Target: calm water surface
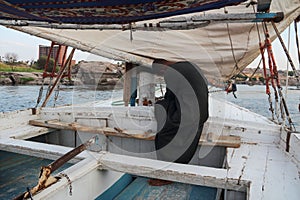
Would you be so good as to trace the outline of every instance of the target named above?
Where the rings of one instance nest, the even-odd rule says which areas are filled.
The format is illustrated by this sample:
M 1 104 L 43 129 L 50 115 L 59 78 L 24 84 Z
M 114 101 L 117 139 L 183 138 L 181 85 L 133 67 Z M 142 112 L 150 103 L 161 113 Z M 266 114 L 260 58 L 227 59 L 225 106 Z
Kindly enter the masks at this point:
M 40 86 L 0 86 L 0 112 L 4 112 L 29 108 L 35 107 Z M 224 92 L 218 92 L 226 100 L 246 108 L 257 113 L 270 118 L 271 114 L 269 110 L 268 97 L 265 93 L 265 86 L 258 86 L 238 85 L 237 98 L 236 100 L 232 94 L 224 95 Z M 79 104 L 94 101 L 102 101 L 116 99 L 121 99 L 122 95 L 122 90 L 111 91 L 111 90 L 106 91 L 94 90 L 90 88 L 84 88 L 76 86 L 63 86 L 60 90 L 56 105 L 75 104 Z M 287 90 L 287 96 L 286 100 L 293 122 L 300 128 L 300 113 L 298 109 L 298 106 L 300 102 L 300 90 Z M 54 106 L 53 98 L 48 102 L 48 106 Z M 44 94 L 46 93 L 47 87 L 44 86 Z M 274 102 L 274 98 L 272 95 L 273 100 Z M 285 90 L 283 92 L 285 95 Z
M 254 112 L 269 118 L 271 118 L 271 113 L 269 110 L 269 105 L 268 96 L 265 92 L 265 86 L 258 86 L 238 85 L 238 90 L 236 94 L 237 95 L 237 99 L 234 98 L 232 94 L 230 94 L 226 95 L 226 100 L 246 108 Z M 292 87 L 287 90 L 283 89 L 283 96 L 287 95 L 285 99 L 286 99 L 287 104 L 292 120 L 297 127 L 297 130 L 300 130 L 300 113 L 298 109 L 298 108 L 300 101 L 300 90 L 294 90 L 297 88 L 293 87 Z M 272 96 L 272 101 L 275 102 L 273 93 Z M 273 107 L 274 109 L 274 105 L 273 103 Z
M 39 95 L 40 86 L 0 86 L 0 112 L 4 112 L 16 110 L 20 110 L 28 108 L 32 108 L 35 107 L 38 95 Z M 55 105 L 78 104 L 90 102 L 95 101 L 102 101 L 109 100 L 117 96 L 121 96 L 122 92 L 121 90 L 111 91 L 112 90 L 103 91 L 95 90 L 91 88 L 84 87 L 70 86 L 62 86 L 59 91 L 59 95 Z M 47 105 L 49 107 L 54 107 L 54 101 L 51 97 Z M 39 106 L 41 105 L 47 91 L 47 86 L 44 86 L 43 95 L 42 100 Z M 53 92 L 53 96 L 55 92 Z

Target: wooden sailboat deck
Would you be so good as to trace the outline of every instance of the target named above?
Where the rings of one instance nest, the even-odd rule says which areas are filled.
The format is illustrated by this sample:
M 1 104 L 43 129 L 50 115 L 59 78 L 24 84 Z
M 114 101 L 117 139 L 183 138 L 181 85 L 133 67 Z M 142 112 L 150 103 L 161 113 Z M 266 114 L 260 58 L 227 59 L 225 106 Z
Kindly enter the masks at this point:
M 298 200 L 300 195 L 299 160 L 299 136 L 295 133 L 291 133 L 290 152 L 286 152 L 286 145 L 287 133 L 279 126 L 258 115 L 230 104 L 226 104 L 234 114 L 230 117 L 233 119 L 226 118 L 226 122 L 212 116 L 208 122 L 206 131 L 222 129 L 222 135 L 234 137 L 240 137 L 240 145 L 238 148 L 226 147 L 225 160 L 224 168 L 220 168 L 191 165 L 184 165 L 166 162 L 140 157 L 135 157 L 131 155 L 122 155 L 103 151 L 99 152 L 84 152 L 77 157 L 75 165 L 68 169 L 68 174 L 74 185 L 83 183 L 84 177 L 81 171 L 90 172 L 101 174 L 106 171 L 130 174 L 141 177 L 160 178 L 186 184 L 198 185 L 226 190 L 229 199 L 235 197 L 233 191 L 238 191 L 244 193 L 244 198 L 256 200 L 257 199 L 293 199 Z M 20 128 L 12 126 L 1 127 L 0 134 L 0 149 L 45 157 L 49 157 L 54 158 L 64 154 L 72 148 L 55 145 L 45 144 L 37 142 L 21 140 L 15 138 L 24 138 L 21 133 L 13 133 L 13 130 L 31 130 L 27 127 L 32 127 L 38 131 L 46 129 L 43 127 L 34 127 L 28 124 L 28 120 L 53 120 L 53 116 L 56 117 L 56 112 L 59 113 L 59 120 L 66 123 L 71 123 L 68 109 L 57 108 L 58 109 L 49 109 L 49 114 L 46 108 L 40 116 L 31 116 L 28 110 L 27 112 L 28 117 L 24 117 L 23 122 L 19 124 L 24 128 Z M 36 198 L 54 198 L 52 190 L 56 190 L 57 194 L 65 194 L 65 189 L 68 184 L 65 180 L 57 183 L 38 194 Z M 73 109 L 74 115 L 89 120 L 88 111 L 80 112 L 84 109 L 79 108 L 78 112 Z M 99 108 L 103 113 L 97 117 L 102 117 L 106 112 L 104 108 Z M 78 193 L 80 197 L 80 191 L 74 189 L 74 195 Z M 88 134 L 80 130 L 76 130 L 82 134 Z M 187 185 L 178 185 L 178 187 L 187 187 Z M 141 118 L 145 119 L 142 115 L 140 111 Z M 81 165 L 80 170 L 77 166 Z M 128 138 L 124 137 L 124 141 Z M 149 188 L 145 188 L 147 192 Z M 18 137 L 12 137 L 18 135 Z

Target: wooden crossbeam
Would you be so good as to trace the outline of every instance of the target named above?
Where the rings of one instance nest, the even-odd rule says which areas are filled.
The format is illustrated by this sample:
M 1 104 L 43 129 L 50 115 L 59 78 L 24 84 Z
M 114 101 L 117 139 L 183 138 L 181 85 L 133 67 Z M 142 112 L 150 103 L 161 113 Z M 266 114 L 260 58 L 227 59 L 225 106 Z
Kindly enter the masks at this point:
M 98 161 L 100 165 L 100 169 L 112 170 L 144 177 L 155 178 L 190 184 L 212 187 L 227 189 L 245 192 L 250 185 L 249 181 L 244 180 L 236 178 L 228 178 L 228 170 L 226 169 L 207 167 L 203 166 L 189 165 L 185 165 L 176 163 L 172 163 L 163 161 L 137 157 L 115 154 L 107 152 L 101 152 Z
M 174 17 L 167 20 L 163 20 L 156 23 L 150 23 L 138 22 L 134 24 L 127 25 L 113 24 L 89 24 L 89 25 L 58 23 L 52 23 L 36 21 L 20 20 L 0 20 L 0 25 L 7 26 L 29 26 L 46 28 L 61 29 L 67 29 L 90 30 L 117 30 L 124 31 L 129 30 L 154 31 L 177 30 L 192 29 L 204 27 L 210 24 L 221 23 L 251 23 L 255 22 L 270 21 L 279 22 L 283 19 L 283 15 L 282 11 L 277 13 L 245 13 L 223 14 L 215 14 L 195 15 L 188 17 Z M 261 5 L 261 9 L 264 10 L 268 8 L 268 4 Z
M 47 121 L 41 120 L 30 120 L 29 123 L 31 125 L 51 128 L 65 130 L 69 130 L 86 132 L 98 134 L 103 134 L 109 136 L 114 136 L 128 138 L 132 138 L 148 140 L 153 140 L 155 136 L 153 133 L 148 133 L 143 131 L 135 130 L 122 130 L 118 128 L 105 127 L 101 127 L 101 128 L 82 125 L 76 122 L 70 123 L 63 122 L 56 120 L 51 120 Z
M 155 136 L 155 133 L 151 133 L 138 130 L 124 130 L 117 128 L 105 127 L 101 127 L 101 128 L 82 125 L 76 122 L 70 123 L 63 122 L 56 120 L 50 120 L 46 121 L 42 120 L 30 120 L 28 124 L 41 127 L 53 128 L 55 129 L 68 130 L 79 131 L 92 133 L 99 134 L 103 134 L 107 136 L 112 136 L 126 138 L 131 138 L 145 140 L 154 140 Z M 240 148 L 241 140 L 239 136 L 223 136 L 225 135 L 218 136 L 214 134 L 210 133 L 208 134 L 202 134 L 201 139 L 200 137 L 199 145 L 212 146 L 221 146 L 233 148 Z

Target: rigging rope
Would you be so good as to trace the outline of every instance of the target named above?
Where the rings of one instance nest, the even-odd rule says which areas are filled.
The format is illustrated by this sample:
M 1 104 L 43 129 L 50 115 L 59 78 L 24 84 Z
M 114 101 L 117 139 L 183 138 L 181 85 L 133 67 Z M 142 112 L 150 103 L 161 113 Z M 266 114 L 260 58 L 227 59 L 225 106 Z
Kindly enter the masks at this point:
M 233 59 L 235 63 L 235 69 L 233 70 L 232 74 L 236 74 L 237 71 L 240 73 L 242 73 L 239 67 L 238 66 L 238 62 L 235 55 L 234 50 L 233 43 L 229 28 L 229 24 L 227 23 L 226 22 L 227 31 L 229 39 L 231 50 L 231 54 L 232 52 Z M 236 88 L 235 81 L 236 77 L 235 75 L 231 77 L 228 81 L 228 85 L 225 89 L 225 90 L 227 93 L 227 94 L 231 92 L 232 92 L 233 96 L 236 98 L 237 98 L 235 94 Z M 227 14 L 228 12 L 225 7 L 224 9 L 224 13 Z M 235 70 L 236 70 L 235 73 L 234 70 Z M 232 81 L 229 80 L 232 79 Z
M 256 73 L 259 68 L 260 70 L 261 61 L 262 63 L 262 58 L 261 58 L 256 68 L 250 77 L 248 77 L 248 80 L 251 81 L 253 77 Z M 257 22 L 255 22 L 256 28 L 258 34 L 258 38 L 260 43 L 259 44 L 259 48 L 261 44 L 261 39 L 259 27 Z M 254 15 L 256 13 L 255 8 L 255 6 L 253 5 L 257 4 L 257 2 L 251 1 L 249 5 L 252 5 Z
M 57 43 L 53 42 L 52 42 L 49 50 L 47 59 L 44 68 L 42 83 L 37 100 L 37 102 L 35 108 L 36 109 L 40 102 L 42 98 L 43 94 L 43 89 L 46 77 L 50 77 L 49 83 L 44 102 L 43 101 L 42 107 L 44 107 L 49 99 L 50 96 L 54 89 L 55 89 L 54 103 L 54 108 L 58 98 L 60 87 L 59 83 L 60 83 L 61 78 L 68 77 L 68 78 L 71 83 L 71 60 L 74 54 L 75 49 L 72 50 L 66 62 L 65 60 L 67 53 L 67 45 L 66 47 L 63 54 L 61 66 L 59 72 L 59 74 L 56 73 L 56 69 L 59 57 L 61 52 L 62 46 L 63 45 L 59 45 L 56 53 L 55 58 L 54 65 L 50 73 L 47 72 L 51 55 L 53 50 L 54 45 Z M 64 69 L 65 71 L 67 64 L 68 66 L 68 72 L 64 74 Z M 54 84 L 53 86 L 52 81 L 55 76 L 56 78 Z
M 53 78 L 54 77 L 50 76 L 49 82 L 46 94 L 46 96 L 48 96 L 51 88 L 52 86 L 52 82 Z
M 268 30 L 266 23 L 264 23 L 265 29 L 266 40 L 265 44 L 267 49 L 268 59 L 269 68 L 270 72 L 271 85 L 274 91 L 275 101 L 275 114 L 278 121 L 279 123 L 279 108 L 278 104 L 279 100 L 278 91 L 276 87 L 276 83 L 279 89 L 280 87 L 279 79 L 278 75 L 277 66 L 275 61 L 273 52 L 272 47 L 271 41 L 269 37 L 269 33 Z
M 34 106 L 35 110 L 38 106 L 42 98 L 43 93 L 44 79 L 43 77 L 42 82 L 42 84 L 40 88 L 38 96 L 35 107 Z
M 284 51 L 291 66 L 294 72 L 294 76 L 295 76 L 299 84 L 299 76 L 294 64 L 288 51 L 280 34 L 274 22 L 272 22 L 272 25 L 277 36 L 278 37 Z M 282 94 L 282 89 L 279 83 L 278 88 L 279 86 L 279 94 L 282 99 L 283 106 L 290 126 L 290 129 L 295 131 L 295 127 L 292 121 L 287 107 L 286 102 Z M 279 81 L 279 80 L 280 79 L 276 80 Z
M 256 73 L 259 68 L 260 70 L 260 65 L 262 61 L 262 58 L 261 58 L 256 68 L 253 73 L 252 73 L 250 77 L 248 77 L 249 81 L 251 81 L 253 77 Z
M 281 87 L 276 63 L 272 48 L 270 37 L 266 23 L 267 22 L 263 22 L 263 29 L 265 37 L 264 45 L 260 40 L 260 50 L 262 57 L 264 75 L 266 83 L 266 94 L 268 94 L 269 98 L 270 110 L 272 113 L 272 118 L 274 121 L 274 112 L 270 89 L 269 86 L 269 80 L 274 91 L 275 101 L 275 114 L 278 121 L 279 123 L 279 109 L 280 107 L 280 112 L 283 125 L 285 125 L 286 118 L 286 116 L 290 126 L 290 130 L 295 130 L 295 128 L 290 116 L 286 103 L 285 99 L 283 96 L 282 91 L 282 87 Z M 269 74 L 267 74 L 266 60 L 264 56 L 264 49 L 266 49 L 267 57 L 268 55 L 268 60 Z M 284 49 L 287 55 L 288 55 L 287 49 L 286 48 Z M 274 23 L 272 22 L 274 29 L 276 28 Z M 280 104 L 278 107 L 278 101 L 280 98 Z M 289 62 L 291 60 L 289 56 L 288 58 Z M 282 46 L 285 47 L 284 43 Z
M 45 79 L 47 75 L 47 71 L 49 63 L 51 53 L 55 43 L 53 42 L 51 42 L 51 44 L 47 58 L 46 62 L 44 66 L 44 71 L 42 75 L 42 84 L 40 88 L 37 100 L 35 107 L 35 109 L 36 109 L 40 102 L 42 98 L 43 94 L 43 89 L 45 81 Z M 45 95 L 47 95 L 50 89 L 48 85 L 48 87 L 47 94 Z M 50 79 L 49 85 L 50 85 L 52 81 Z
M 60 82 L 59 82 L 56 88 L 54 96 L 54 100 L 53 107 L 57 106 L 56 105 L 57 100 L 59 95 L 60 87 Z
M 56 105 L 57 100 L 59 95 L 60 87 L 60 81 L 59 81 L 56 87 L 54 96 L 54 100 L 53 107 L 57 106 Z M 63 67 L 63 66 L 68 64 L 65 59 L 67 54 L 67 50 L 68 48 L 67 46 L 64 50 L 64 53 L 62 59 L 61 67 Z M 70 73 L 70 65 L 68 65 L 69 72 L 67 73 Z M 58 53 L 60 51 L 61 47 L 61 45 L 59 45 L 59 49 Z
M 298 33 L 297 24 L 299 21 L 299 15 L 298 18 L 294 20 L 294 25 L 295 35 L 297 48 L 298 60 L 299 70 L 300 68 L 300 51 L 299 44 Z M 300 88 L 299 78 L 298 81 L 297 88 Z M 299 102 L 298 107 L 299 113 L 300 111 L 300 104 Z
M 285 94 L 285 98 L 287 98 L 287 93 L 288 89 L 287 91 L 288 85 L 289 76 L 288 78 L 289 72 L 288 74 L 289 70 L 289 62 L 287 58 L 287 60 L 286 67 L 287 65 L 286 74 L 286 80 L 285 89 L 286 87 Z M 290 52 L 290 38 L 291 30 L 289 25 L 288 34 L 288 52 Z
M 257 22 L 255 22 L 257 32 L 259 41 L 259 47 L 261 47 L 261 41 L 262 41 L 261 39 L 259 27 Z M 261 58 L 258 64 L 256 69 L 255 70 L 249 78 L 250 81 L 260 67 L 261 61 L 262 63 L 262 58 Z M 256 13 L 255 6 L 253 6 L 257 4 L 257 2 L 253 1 L 251 1 L 249 5 L 252 5 L 254 15 Z M 264 50 L 263 48 L 263 52 L 264 54 Z
M 230 32 L 228 23 L 226 23 L 228 35 L 230 43 L 232 55 L 235 63 L 235 66 L 236 70 L 239 70 L 238 63 L 235 56 L 233 46 L 233 44 Z
M 281 36 L 274 22 L 272 22 L 272 25 L 280 42 L 286 55 L 289 62 L 294 72 L 294 74 L 297 80 L 299 81 L 299 76 L 294 64 L 288 51 Z
M 272 115 L 272 120 L 276 119 L 274 117 L 274 112 L 273 105 L 272 101 L 271 94 L 269 86 L 269 80 L 270 78 L 267 73 L 266 64 L 265 55 L 264 57 L 265 49 L 265 43 L 264 45 L 260 39 L 259 44 L 260 48 L 260 52 L 262 57 L 263 68 L 263 72 L 265 80 L 266 90 L 266 94 L 268 95 L 269 107 L 270 105 L 269 110 L 271 111 Z M 264 30 L 264 25 L 263 28 Z
M 296 40 L 297 50 L 298 54 L 297 52 L 298 56 L 298 63 L 300 66 L 300 49 L 299 44 L 298 33 L 297 24 L 297 20 L 295 20 L 294 23 L 295 34 Z
M 233 43 L 229 28 L 229 24 L 227 23 L 226 22 L 227 31 L 230 44 L 232 56 L 233 56 L 233 59 L 235 63 L 235 64 L 234 68 L 235 67 L 232 73 L 232 74 L 236 74 L 234 70 L 238 71 L 240 72 L 241 70 L 239 69 L 237 60 L 235 56 L 234 50 Z M 228 14 L 228 10 L 227 12 L 226 8 L 224 8 L 224 13 L 227 14 Z M 230 78 L 231 79 L 235 78 L 234 77 L 234 76 Z

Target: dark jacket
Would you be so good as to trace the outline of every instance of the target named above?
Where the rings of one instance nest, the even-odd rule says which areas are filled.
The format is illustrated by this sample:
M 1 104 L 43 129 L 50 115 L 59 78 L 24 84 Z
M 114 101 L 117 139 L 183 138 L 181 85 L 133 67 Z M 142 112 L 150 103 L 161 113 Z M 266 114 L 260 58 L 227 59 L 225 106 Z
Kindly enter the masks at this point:
M 196 150 L 201 134 L 204 122 L 206 121 L 209 115 L 208 112 L 208 94 L 207 81 L 198 68 L 194 65 L 188 62 L 177 62 L 179 63 L 172 64 L 164 74 L 167 90 L 163 100 L 157 102 L 155 108 L 155 114 L 158 126 L 157 127 L 158 131 L 156 137 L 155 144 L 156 146 L 158 159 L 162 160 L 171 161 L 182 163 L 188 163 L 194 154 Z

